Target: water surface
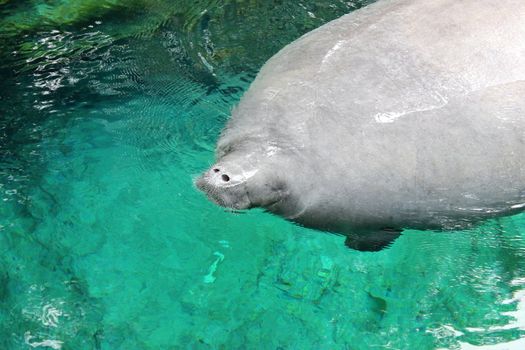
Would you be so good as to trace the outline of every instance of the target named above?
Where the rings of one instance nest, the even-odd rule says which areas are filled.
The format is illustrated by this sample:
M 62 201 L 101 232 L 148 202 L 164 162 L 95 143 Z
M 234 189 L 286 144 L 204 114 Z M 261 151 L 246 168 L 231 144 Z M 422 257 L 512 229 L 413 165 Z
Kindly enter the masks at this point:
M 0 349 L 500 349 L 525 349 L 525 215 L 491 221 L 470 231 L 440 233 L 408 231 L 390 249 L 374 254 L 356 252 L 345 248 L 342 237 L 307 230 L 260 211 L 234 215 L 210 203 L 193 186 L 193 178 L 212 163 L 214 144 L 231 111 L 267 59 L 298 36 L 367 2 L 327 1 L 241 1 L 95 0 L 13 1 L 0 0 Z

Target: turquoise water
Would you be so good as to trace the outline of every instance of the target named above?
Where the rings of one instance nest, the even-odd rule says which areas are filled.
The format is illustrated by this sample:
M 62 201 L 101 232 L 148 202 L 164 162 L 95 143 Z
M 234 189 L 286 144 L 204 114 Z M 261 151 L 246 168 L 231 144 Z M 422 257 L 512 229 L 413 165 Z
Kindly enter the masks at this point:
M 366 3 L 362 2 L 328 1 L 182 1 L 152 0 L 118 1 L 4 1 L 0 1 L 0 312 L 0 349 L 521 349 L 525 348 L 525 215 L 499 219 L 469 231 L 440 233 L 408 231 L 390 249 L 374 254 L 351 251 L 344 246 L 342 237 L 304 229 L 258 210 L 235 215 L 209 203 L 193 186 L 193 179 L 213 161 L 214 144 L 230 112 L 267 58 L 300 35 Z

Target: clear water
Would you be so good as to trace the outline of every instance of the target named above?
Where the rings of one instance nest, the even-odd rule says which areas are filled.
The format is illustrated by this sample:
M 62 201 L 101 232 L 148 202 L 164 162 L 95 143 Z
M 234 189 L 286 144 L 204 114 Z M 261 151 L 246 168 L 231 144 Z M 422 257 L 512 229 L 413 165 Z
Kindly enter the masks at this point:
M 525 215 L 492 221 L 472 231 L 437 233 L 408 231 L 392 248 L 376 254 L 354 252 L 344 247 L 342 238 L 304 229 L 259 211 L 235 215 L 213 205 L 194 189 L 193 178 L 213 161 L 213 145 L 231 110 L 267 58 L 303 33 L 366 3 L 339 1 L 272 1 L 64 0 L 0 1 L 0 349 L 525 349 Z

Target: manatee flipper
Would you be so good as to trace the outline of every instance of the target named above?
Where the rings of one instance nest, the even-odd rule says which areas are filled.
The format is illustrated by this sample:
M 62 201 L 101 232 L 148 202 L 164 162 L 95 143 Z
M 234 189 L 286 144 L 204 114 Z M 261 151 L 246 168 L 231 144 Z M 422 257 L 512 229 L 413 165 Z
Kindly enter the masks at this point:
M 352 249 L 365 252 L 376 252 L 380 251 L 385 248 L 389 247 L 401 234 L 403 230 L 389 228 L 385 228 L 380 230 L 368 232 L 361 234 L 353 234 L 347 235 L 345 242 L 346 246 Z

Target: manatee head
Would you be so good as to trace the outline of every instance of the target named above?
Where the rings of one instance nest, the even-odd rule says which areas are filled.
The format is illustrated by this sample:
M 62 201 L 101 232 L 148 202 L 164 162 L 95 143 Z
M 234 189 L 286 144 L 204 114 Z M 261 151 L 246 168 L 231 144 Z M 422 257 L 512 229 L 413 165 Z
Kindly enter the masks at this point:
M 288 182 L 282 171 L 282 167 L 280 163 L 284 161 L 282 157 L 276 156 L 266 148 L 249 144 L 236 147 L 227 147 L 219 143 L 216 162 L 196 180 L 196 186 L 207 195 L 210 200 L 223 207 L 240 210 L 258 207 L 276 211 L 282 201 L 286 200 L 289 194 Z

